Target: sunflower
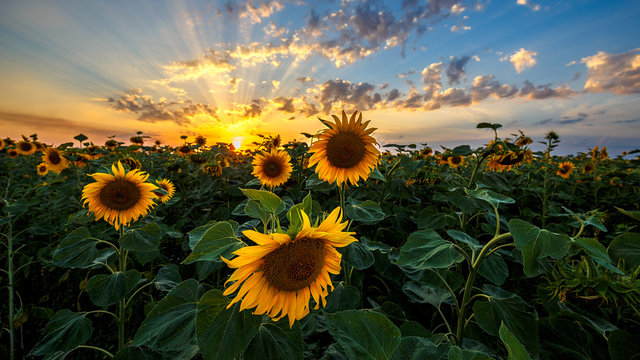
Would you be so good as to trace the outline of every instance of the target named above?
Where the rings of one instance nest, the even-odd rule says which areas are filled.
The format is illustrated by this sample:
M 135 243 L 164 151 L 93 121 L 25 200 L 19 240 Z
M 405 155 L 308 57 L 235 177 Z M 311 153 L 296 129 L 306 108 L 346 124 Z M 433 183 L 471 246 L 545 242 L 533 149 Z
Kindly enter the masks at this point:
M 594 148 L 590 150 L 590 154 L 592 158 L 596 159 L 598 157 L 599 153 L 599 146 L 595 146 Z
M 592 162 L 588 162 L 583 166 L 582 171 L 584 173 L 593 173 L 595 167 L 593 163 Z
M 130 170 L 137 170 L 141 169 L 141 165 L 140 161 L 137 160 L 129 157 L 124 158 L 120 159 L 120 162 L 127 165 L 128 166 Z
M 157 146 L 160 146 L 162 144 L 161 140 L 157 139 L 159 140 L 155 140 L 154 144 Z
M 118 147 L 118 145 L 119 145 L 117 141 L 112 139 L 110 139 L 105 142 L 105 147 L 106 147 L 111 150 L 112 150 Z
M 366 129 L 370 121 L 362 122 L 362 113 L 354 112 L 349 119 L 344 111 L 342 111 L 342 121 L 337 115 L 332 115 L 335 121 L 334 123 L 323 121 L 329 128 L 324 130 L 317 136 L 318 140 L 310 148 L 308 152 L 313 154 L 310 159 L 310 166 L 317 165 L 315 170 L 321 180 L 340 185 L 348 181 L 355 186 L 360 178 L 366 181 L 371 172 L 379 162 L 380 152 L 374 147 L 378 144 L 371 135 L 377 128 Z
M 36 152 L 36 146 L 31 142 L 25 140 L 21 140 L 23 141 L 18 142 L 16 148 L 21 155 L 30 155 Z
M 190 155 L 193 151 L 189 145 L 185 145 L 178 147 L 176 150 L 177 154 L 181 156 L 185 156 L 186 157 Z
M 515 145 L 521 147 L 532 144 L 533 142 L 534 141 L 530 138 L 526 136 L 521 136 L 516 140 Z
M 219 176 L 222 175 L 223 166 L 220 164 L 216 162 L 217 163 L 211 163 L 205 164 L 202 168 L 205 173 L 215 177 L 215 176 Z
M 270 187 L 276 187 L 286 182 L 290 177 L 292 170 L 290 155 L 285 151 L 273 149 L 269 153 L 256 155 L 252 163 L 253 169 L 252 175 L 256 176 L 262 185 Z
M 121 162 L 112 164 L 112 173 L 98 173 L 88 174 L 97 181 L 85 186 L 82 193 L 83 205 L 88 204 L 88 211 L 93 212 L 96 220 L 103 218 L 118 230 L 121 226 L 128 226 L 130 222 L 146 214 L 154 204 L 153 199 L 157 198 L 154 192 L 158 187 L 146 181 L 149 175 L 137 170 L 126 171 Z
M 9 149 L 7 152 L 8 157 L 12 159 L 16 158 L 19 154 L 18 150 L 14 149 Z
M 4 140 L 2 139 L 0 139 L 0 149 L 3 149 L 4 148 L 6 144 Z
M 43 176 L 47 174 L 49 170 L 47 164 L 43 162 L 37 166 L 37 171 L 38 175 L 39 175 Z
M 42 158 L 43 162 L 47 165 L 48 170 L 58 172 L 58 173 L 65 169 L 69 166 L 69 161 L 65 158 L 62 155 L 56 148 L 47 148 Z
M 424 147 L 420 152 L 420 155 L 424 158 L 426 158 L 432 155 L 433 151 L 432 148 L 427 146 L 428 147 Z
M 605 160 L 609 158 L 608 152 L 606 147 L 604 146 L 603 146 L 600 152 L 599 156 L 600 160 Z
M 206 145 L 207 140 L 204 136 L 200 135 L 196 137 L 195 142 L 198 146 L 202 147 L 202 146 Z
M 257 245 L 244 247 L 234 252 L 237 256 L 231 260 L 223 259 L 229 267 L 236 269 L 227 281 L 236 281 L 222 293 L 226 296 L 239 290 L 234 299 L 229 303 L 228 308 L 241 300 L 240 310 L 256 307 L 254 314 L 266 314 L 276 321 L 287 316 L 291 328 L 295 320 L 300 320 L 310 312 L 309 302 L 312 296 L 316 304 L 315 309 L 326 305 L 326 297 L 333 286 L 329 274 L 340 274 L 341 255 L 334 247 L 344 247 L 357 240 L 352 236 L 355 232 L 344 232 L 348 222 L 340 223 L 340 208 L 336 208 L 317 228 L 311 227 L 308 216 L 302 210 L 303 228 L 293 240 L 286 234 L 275 233 L 267 235 L 252 230 L 244 231 L 244 235 L 254 241 Z
M 564 162 L 559 164 L 559 169 L 556 174 L 564 178 L 564 179 L 568 179 L 570 176 L 574 168 L 574 164 L 570 162 Z
M 452 167 L 456 168 L 457 167 L 464 163 L 464 157 L 459 155 L 454 155 L 456 156 L 450 156 L 446 159 L 448 164 Z
M 134 145 L 142 146 L 144 143 L 144 138 L 141 136 L 134 136 L 130 138 L 130 142 Z
M 158 192 L 154 192 L 157 197 L 160 201 L 162 203 L 164 203 L 171 199 L 175 193 L 175 187 L 173 183 L 168 179 L 162 179 L 156 181 L 157 186 L 167 192 L 166 193 L 166 194 Z

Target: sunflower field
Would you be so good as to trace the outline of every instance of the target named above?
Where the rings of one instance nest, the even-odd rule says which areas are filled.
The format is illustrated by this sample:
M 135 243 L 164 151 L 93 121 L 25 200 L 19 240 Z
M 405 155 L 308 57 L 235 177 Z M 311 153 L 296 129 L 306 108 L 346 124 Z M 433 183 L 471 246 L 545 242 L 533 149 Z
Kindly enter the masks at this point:
M 0 140 L 1 241 L 0 278 L 2 286 L 0 359 L 431 359 L 637 359 L 640 348 L 640 149 L 613 155 L 598 146 L 568 157 L 555 154 L 561 137 L 552 131 L 536 140 L 545 150 L 532 152 L 534 140 L 522 133 L 503 136 L 499 124 L 482 123 L 477 126 L 486 130 L 487 142 L 481 147 L 432 148 L 426 144 L 377 144 L 373 126 L 358 113 L 342 113 L 318 124 L 318 132 L 305 135 L 310 141 L 282 143 L 279 136 L 266 135 L 250 150 L 238 150 L 228 143 L 210 144 L 201 136 L 174 147 L 152 141 L 140 132 L 127 143 L 76 136 L 73 141 L 55 147 L 39 143 L 37 136 Z

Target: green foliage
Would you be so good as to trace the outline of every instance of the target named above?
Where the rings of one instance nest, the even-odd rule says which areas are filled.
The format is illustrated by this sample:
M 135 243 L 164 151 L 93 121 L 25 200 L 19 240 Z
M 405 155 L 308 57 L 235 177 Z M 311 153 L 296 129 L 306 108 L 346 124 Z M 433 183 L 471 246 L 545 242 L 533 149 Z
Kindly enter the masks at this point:
M 446 268 L 456 263 L 463 261 L 463 257 L 454 247 L 452 243 L 441 238 L 439 234 L 432 230 L 421 230 L 411 234 L 406 243 L 402 248 L 398 259 L 395 265 L 418 269 L 431 269 Z

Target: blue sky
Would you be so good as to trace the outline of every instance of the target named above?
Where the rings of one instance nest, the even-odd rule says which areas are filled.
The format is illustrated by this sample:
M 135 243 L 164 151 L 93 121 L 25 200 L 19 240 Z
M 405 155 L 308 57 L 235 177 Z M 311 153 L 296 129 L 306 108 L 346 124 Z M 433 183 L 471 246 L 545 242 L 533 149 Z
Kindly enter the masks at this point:
M 375 1 L 113 1 L 105 2 L 5 0 L 0 5 L 0 78 L 0 133 L 4 138 L 37 133 L 44 142 L 61 144 L 81 131 L 100 144 L 111 134 L 125 140 L 139 130 L 166 143 L 178 144 L 180 135 L 205 135 L 212 141 L 250 141 L 258 134 L 281 134 L 286 139 L 301 138 L 300 132 L 314 132 L 322 127 L 317 117 L 326 118 L 341 111 L 361 110 L 376 128 L 379 143 L 428 143 L 432 146 L 479 145 L 491 136 L 474 126 L 481 121 L 503 123 L 502 137 L 521 130 L 538 141 L 550 128 L 561 134 L 561 152 L 586 151 L 588 147 L 607 145 L 613 154 L 640 147 L 640 17 L 640 1 L 435 0 Z

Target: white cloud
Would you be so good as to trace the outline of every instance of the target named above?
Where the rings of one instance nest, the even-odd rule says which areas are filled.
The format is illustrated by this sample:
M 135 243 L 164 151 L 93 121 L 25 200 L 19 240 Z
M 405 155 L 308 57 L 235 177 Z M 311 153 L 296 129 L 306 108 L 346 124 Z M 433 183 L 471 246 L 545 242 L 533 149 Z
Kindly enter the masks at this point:
M 531 68 L 535 66 L 537 62 L 534 56 L 537 56 L 537 52 L 533 51 L 526 50 L 522 48 L 509 57 L 509 61 L 514 65 L 515 70 L 519 73 L 523 71 L 527 68 Z M 499 60 L 503 61 L 506 57 Z
M 611 54 L 601 51 L 594 55 L 582 59 L 581 62 L 587 65 L 587 80 L 583 90 L 590 92 L 610 92 L 618 94 L 631 94 L 640 93 L 640 47 L 628 52 L 615 54 Z

